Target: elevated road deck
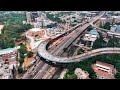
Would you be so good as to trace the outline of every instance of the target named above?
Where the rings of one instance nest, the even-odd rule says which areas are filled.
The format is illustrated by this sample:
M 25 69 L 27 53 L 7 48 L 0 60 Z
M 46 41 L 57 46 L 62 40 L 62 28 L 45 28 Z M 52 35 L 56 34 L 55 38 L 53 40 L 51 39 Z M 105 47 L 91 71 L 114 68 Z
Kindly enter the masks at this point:
M 119 48 L 104 48 L 98 49 L 91 51 L 90 51 L 86 53 L 84 53 L 80 55 L 72 57 L 62 57 L 54 55 L 50 53 L 46 50 L 48 42 L 43 41 L 43 42 L 40 43 L 38 47 L 38 54 L 42 57 L 48 61 L 50 61 L 60 63 L 64 63 L 77 62 L 81 61 L 86 58 L 88 58 L 95 55 L 106 54 L 107 54 L 111 53 L 112 50 L 112 54 L 113 53 L 120 53 Z M 57 53 L 55 54 L 62 54 L 63 52 L 63 48 L 67 48 L 80 34 L 86 30 L 86 28 L 90 26 L 92 22 L 93 23 L 97 21 L 97 20 L 103 16 L 105 12 L 102 13 L 98 16 L 95 17 L 90 20 L 89 21 L 89 22 L 85 24 L 81 27 L 76 30 L 72 31 L 68 36 L 63 42 L 64 43 L 59 44 L 62 46 L 60 47 L 61 46 L 57 46 L 57 48 L 53 51 Z M 117 49 L 119 50 L 116 50 Z M 96 53 L 98 54 L 95 54 Z

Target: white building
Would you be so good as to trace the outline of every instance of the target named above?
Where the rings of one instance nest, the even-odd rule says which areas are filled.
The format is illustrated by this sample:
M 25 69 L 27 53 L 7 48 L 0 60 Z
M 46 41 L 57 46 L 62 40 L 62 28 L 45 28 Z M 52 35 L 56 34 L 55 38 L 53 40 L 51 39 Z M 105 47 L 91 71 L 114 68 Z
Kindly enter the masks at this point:
M 30 12 L 26 12 L 27 22 L 27 23 L 31 23 L 32 22 L 31 13 Z
M 78 79 L 91 79 L 89 77 L 89 73 L 85 71 L 80 68 L 76 68 L 74 72 L 77 76 Z
M 94 29 L 92 30 L 87 34 L 86 33 L 83 39 L 84 41 L 89 42 L 92 44 L 90 45 L 92 48 L 94 41 L 95 43 L 95 41 L 99 36 L 98 32 Z M 87 44 L 86 43 L 86 45 L 87 45 Z

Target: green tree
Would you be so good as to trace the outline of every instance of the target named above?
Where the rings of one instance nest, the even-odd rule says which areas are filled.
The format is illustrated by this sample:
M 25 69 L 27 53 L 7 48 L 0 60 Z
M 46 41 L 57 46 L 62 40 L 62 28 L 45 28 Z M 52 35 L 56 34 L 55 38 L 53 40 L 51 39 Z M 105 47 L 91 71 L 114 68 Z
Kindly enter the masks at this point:
M 23 54 L 27 53 L 27 49 L 25 45 L 24 44 L 20 44 L 20 49 L 18 49 L 19 52 Z
M 79 63 L 71 63 L 67 65 L 68 73 L 69 74 L 73 74 L 75 69 L 79 67 Z
M 28 52 L 27 57 L 29 58 L 33 56 L 33 52 L 29 51 L 31 52 Z
M 118 72 L 115 76 L 116 79 L 120 79 L 120 73 Z
M 24 61 L 24 58 L 20 58 L 19 61 L 21 67 Z
M 66 52 L 67 50 L 67 48 L 63 48 L 63 51 Z
M 19 73 L 23 73 L 23 71 L 24 71 L 22 67 L 19 67 L 18 70 Z
M 90 25 L 87 29 L 87 31 L 91 31 L 93 29 Z
M 83 52 L 85 51 L 81 48 L 80 51 Z
M 56 27 L 56 23 L 52 23 L 46 26 L 48 28 Z
M 61 21 L 59 17 L 56 17 L 52 14 L 47 13 L 46 15 L 48 19 L 53 20 L 51 21 L 55 21 L 59 23 L 62 23 L 62 19 Z
M 19 52 L 20 54 L 20 58 L 25 58 L 24 54 Z
M 64 76 L 64 79 L 77 79 L 77 78 L 76 74 L 71 74 L 71 75 L 66 73 Z
M 110 23 L 111 22 L 106 22 L 104 26 L 102 27 L 105 29 L 106 29 L 110 30 L 110 26 L 111 28 Z
M 96 49 L 106 47 L 106 43 L 107 44 L 103 39 L 104 38 L 100 36 L 100 38 L 97 38 L 92 47 L 92 49 Z
M 1 36 L 2 36 L 0 40 L 0 46 L 3 50 L 4 49 L 11 47 L 14 47 L 15 45 L 12 39 L 15 38 L 16 38 L 16 41 L 19 41 L 17 40 L 23 38 L 21 37 L 21 33 L 22 33 L 29 29 L 33 27 L 33 26 L 29 24 L 25 25 L 22 24 L 22 21 L 25 20 L 26 20 L 26 18 L 25 14 L 11 13 L 3 15 L 0 16 L 0 22 L 1 20 L 4 24 L 4 28 L 3 28 Z
M 77 55 L 80 55 L 81 53 L 81 51 L 79 49 L 77 52 Z

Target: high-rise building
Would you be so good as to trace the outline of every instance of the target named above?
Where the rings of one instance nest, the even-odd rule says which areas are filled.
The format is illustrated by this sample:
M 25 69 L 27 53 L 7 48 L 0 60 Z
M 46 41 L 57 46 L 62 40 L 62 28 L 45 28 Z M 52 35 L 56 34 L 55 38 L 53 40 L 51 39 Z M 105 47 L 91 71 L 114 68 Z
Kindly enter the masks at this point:
M 37 11 L 33 11 L 32 13 L 31 11 L 31 18 L 32 22 L 35 22 L 35 18 L 39 17 L 39 15 Z
M 27 23 L 31 23 L 32 21 L 31 17 L 31 13 L 30 12 L 26 12 Z
M 30 12 L 26 12 L 27 22 L 28 23 L 35 22 L 35 18 L 39 17 L 39 16 L 38 12 L 34 11 Z

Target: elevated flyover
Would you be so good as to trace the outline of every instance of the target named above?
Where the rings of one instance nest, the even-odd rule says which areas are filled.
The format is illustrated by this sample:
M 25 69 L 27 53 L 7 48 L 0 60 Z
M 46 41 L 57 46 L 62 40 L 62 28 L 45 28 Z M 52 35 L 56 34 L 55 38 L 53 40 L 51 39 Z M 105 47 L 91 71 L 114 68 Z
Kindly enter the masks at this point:
M 87 52 L 76 56 L 70 57 L 65 57 L 57 56 L 53 55 L 46 50 L 46 45 L 49 43 L 44 41 L 42 42 L 41 43 L 38 47 L 38 52 L 39 56 L 47 60 L 48 61 L 59 63 L 65 63 L 78 62 L 84 60 L 84 59 L 92 57 L 97 55 L 108 54 L 114 54 L 112 53 L 116 54 L 120 54 L 120 48 L 115 47 L 113 48 L 101 48 L 90 51 Z
M 65 63 L 78 62 L 90 57 L 97 56 L 95 55 L 108 54 L 114 53 L 116 54 L 120 53 L 120 48 L 102 48 L 90 51 L 89 51 L 86 53 L 81 54 L 81 55 L 70 57 L 65 57 L 57 56 L 52 54 L 47 51 L 47 47 L 49 42 L 44 41 L 40 43 L 38 47 L 38 52 L 39 56 L 47 60 L 48 61 L 50 61 L 56 63 Z M 66 38 L 68 39 L 64 40 L 64 42 L 65 43 L 61 44 L 61 47 L 56 48 L 56 53 L 58 54 L 57 52 L 59 52 L 59 54 L 62 53 L 63 52 L 63 48 L 67 47 L 66 48 L 79 36 L 82 32 L 86 30 L 86 28 L 90 26 L 92 22 L 93 23 L 96 22 L 98 19 L 102 17 L 102 15 L 104 15 L 105 12 L 104 12 L 100 15 L 95 17 L 90 20 L 89 23 L 87 23 L 78 29 L 81 29 L 79 30 L 75 30 L 71 32 L 71 33 L 67 36 L 71 38 Z M 58 48 L 59 48 L 59 51 L 57 51 Z

